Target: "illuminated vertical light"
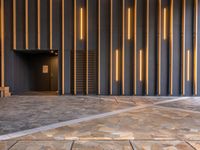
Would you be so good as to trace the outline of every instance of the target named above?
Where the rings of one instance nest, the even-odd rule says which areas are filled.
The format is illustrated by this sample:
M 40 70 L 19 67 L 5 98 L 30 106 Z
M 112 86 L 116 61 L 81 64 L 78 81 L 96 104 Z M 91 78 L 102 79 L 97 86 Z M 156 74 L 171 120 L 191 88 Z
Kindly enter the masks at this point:
M 116 49 L 115 55 L 116 59 L 115 57 L 116 63 L 115 62 L 116 65 L 116 80 L 118 83 L 119 79 L 119 51 L 120 50 Z
M 80 40 L 83 40 L 83 8 L 80 8 Z
M 190 81 L 190 50 L 187 50 L 187 81 Z
M 131 38 L 131 8 L 128 8 L 128 40 L 132 39 Z
M 163 16 L 164 14 L 163 23 L 163 31 L 164 31 L 163 35 L 163 39 L 166 40 L 167 38 L 167 8 L 164 8 L 164 11 Z
M 142 81 L 143 79 L 142 80 L 143 76 L 143 70 L 142 72 L 143 64 L 143 55 L 142 48 L 139 52 L 140 66 L 140 74 L 139 78 L 140 76 L 139 80 Z

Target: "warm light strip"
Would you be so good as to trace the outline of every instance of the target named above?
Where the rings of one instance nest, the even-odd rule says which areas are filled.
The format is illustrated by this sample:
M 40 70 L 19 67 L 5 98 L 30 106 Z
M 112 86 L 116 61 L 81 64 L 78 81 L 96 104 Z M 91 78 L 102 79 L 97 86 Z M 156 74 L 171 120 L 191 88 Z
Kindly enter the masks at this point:
M 158 79 L 158 94 L 160 97 L 161 93 L 161 56 L 162 42 L 161 40 L 162 36 L 161 38 L 162 30 L 162 16 L 161 18 L 162 14 L 162 0 L 157 1 L 159 2 L 158 5 L 158 57 L 157 55 L 158 61 L 158 65 L 157 63 L 158 67 L 158 73 L 157 71 Z
M 128 8 L 128 40 L 132 39 L 131 38 L 131 8 Z
M 174 7 L 173 3 L 173 0 L 170 0 L 170 39 L 169 43 L 170 53 L 170 94 L 172 97 L 173 93 L 173 5 Z
M 52 49 L 52 0 L 50 0 L 50 49 Z
M 112 46 L 113 42 L 113 34 L 112 36 L 113 28 L 113 0 L 110 0 L 110 95 L 112 95 L 112 74 L 113 76 L 112 71 L 113 71 L 112 66 L 112 54 L 113 44 Z
M 76 95 L 76 0 L 74 0 L 74 95 Z
M 65 93 L 65 60 L 64 62 L 65 58 L 65 56 L 64 58 L 65 54 L 65 6 L 63 5 L 65 5 L 64 1 L 66 0 L 62 0 L 62 95 L 66 94 Z
M 194 95 L 198 95 L 198 90 L 197 79 L 198 75 L 197 70 L 197 66 L 198 62 L 197 58 L 198 54 L 198 6 L 199 8 L 198 4 L 198 0 L 194 0 L 194 46 L 193 44 L 194 50 Z
M 0 13 L 1 17 L 1 87 L 5 87 L 5 74 L 4 70 L 5 71 L 4 56 L 4 0 L 1 0 L 1 10 L 0 8 L 1 14 Z M 2 91 L 1 93 L 1 97 L 2 97 L 4 96 Z
M 100 64 L 101 60 L 100 62 L 100 36 L 101 34 L 100 35 L 101 30 L 100 25 L 101 27 L 100 20 L 100 16 L 101 18 L 100 12 L 101 14 L 100 5 L 100 0 L 98 0 L 98 95 L 100 95 L 100 66 L 101 68 Z
M 29 24 L 28 26 L 29 20 L 29 19 L 28 15 L 29 17 L 28 12 L 28 1 L 30 0 L 25 0 L 25 28 L 26 32 L 25 30 L 26 43 L 25 41 L 26 45 L 25 43 L 25 49 L 29 49 Z
M 88 4 L 88 0 L 86 0 L 86 22 L 87 20 L 86 25 L 86 95 L 88 95 L 88 60 L 89 62 L 88 57 L 89 43 L 89 37 L 88 24 L 89 26 L 88 22 L 89 15 L 88 17 L 88 15 L 89 11 L 88 13 L 89 9 Z
M 182 50 L 182 95 L 185 95 L 185 26 L 186 10 L 186 0 L 182 0 L 182 38 L 181 42 Z
M 163 35 L 163 39 L 166 40 L 167 38 L 167 8 L 164 8 L 163 13 L 164 18 L 163 19 L 163 31 L 164 31 Z
M 134 95 L 137 95 L 137 0 L 135 0 L 134 3 Z
M 118 83 L 119 79 L 119 50 L 117 49 L 115 53 L 116 53 L 115 55 L 116 59 L 115 57 L 116 63 L 116 80 Z
M 143 76 L 143 70 L 142 72 L 143 64 L 143 54 L 142 50 L 139 51 L 139 55 L 140 67 L 140 74 L 139 78 L 140 76 L 139 80 L 142 81 L 143 79 L 142 80 Z
M 40 4 L 40 0 L 38 0 L 37 3 L 37 11 L 38 9 L 37 14 L 37 25 L 38 27 L 37 28 L 38 32 L 37 30 L 38 34 L 37 37 L 38 35 L 37 41 L 38 39 L 37 44 L 38 49 L 42 48 L 41 47 L 41 41 L 40 43 L 41 37 L 41 29 L 40 25 L 41 23 L 40 22 L 41 16 L 41 12 L 40 8 L 41 10 Z
M 146 95 L 150 94 L 149 93 L 149 0 L 146 0 L 147 4 L 146 10 L 147 8 L 146 13 Z
M 83 8 L 80 8 L 80 40 L 83 40 Z
M 187 50 L 187 81 L 190 81 L 190 50 Z
M 16 47 L 16 0 L 13 0 L 13 48 L 15 51 Z
M 124 88 L 125 87 L 124 83 L 125 85 L 124 80 L 124 72 L 125 68 L 124 70 L 125 65 L 124 67 L 125 63 L 125 58 L 124 60 L 125 54 L 125 35 L 124 37 L 125 31 L 124 32 L 125 28 L 124 30 L 125 26 L 125 14 L 124 16 L 125 8 L 125 0 L 122 0 L 122 95 L 126 94 L 125 93 Z

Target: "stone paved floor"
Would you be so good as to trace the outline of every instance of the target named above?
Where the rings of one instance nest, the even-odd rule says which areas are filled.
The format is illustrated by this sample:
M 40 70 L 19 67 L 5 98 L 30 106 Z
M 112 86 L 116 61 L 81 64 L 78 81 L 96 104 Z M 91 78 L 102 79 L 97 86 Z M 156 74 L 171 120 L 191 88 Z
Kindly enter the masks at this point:
M 82 120 L 48 130 L 40 131 L 24 135 L 19 132 L 13 136 L 8 136 L 7 139 L 0 142 L 0 150 L 69 150 L 130 150 L 200 150 L 200 97 L 191 98 L 143 97 L 94 97 L 90 96 L 84 97 L 72 97 L 68 96 L 64 97 L 59 97 L 58 101 L 56 97 L 45 97 L 47 96 L 41 98 L 37 97 L 12 97 L 0 103 L 8 103 L 12 104 L 15 98 L 16 98 L 23 109 L 27 110 L 39 102 L 41 106 L 37 109 L 39 115 L 44 107 L 47 112 L 43 117 L 33 122 L 40 122 L 40 119 L 51 119 L 51 115 L 56 114 L 50 122 L 45 123 L 45 125 L 67 121 L 79 118 L 87 118 Z M 37 111 L 27 111 L 25 117 L 30 116 L 29 120 L 33 121 L 31 114 L 34 112 L 33 116 L 37 114 Z M 65 116 L 69 108 L 72 116 L 74 111 L 77 111 L 75 117 L 67 116 Z M 26 120 L 23 120 L 23 116 L 18 118 L 18 122 L 26 123 Z M 19 110 L 21 106 L 13 107 L 10 106 L 8 110 L 14 108 L 14 110 Z M 0 111 L 0 118 L 3 114 L 6 115 L 6 110 Z M 87 120 L 88 117 L 104 114 L 103 116 L 94 117 Z M 62 109 L 52 108 L 55 104 Z M 10 121 L 11 125 L 14 128 L 16 124 Z M 57 115 L 64 120 L 55 119 Z M 2 134 L 0 138 L 5 138 L 6 136 Z M 3 132 L 5 133 L 9 133 L 13 132 L 12 127 L 10 132 Z M 23 130 L 30 129 L 29 126 Z M 58 105 L 60 101 L 62 105 Z M 40 124 L 37 127 L 44 125 Z M 1 131 L 4 126 L 1 126 Z M 68 108 L 65 110 L 64 107 Z M 108 114 L 113 112 L 113 114 Z

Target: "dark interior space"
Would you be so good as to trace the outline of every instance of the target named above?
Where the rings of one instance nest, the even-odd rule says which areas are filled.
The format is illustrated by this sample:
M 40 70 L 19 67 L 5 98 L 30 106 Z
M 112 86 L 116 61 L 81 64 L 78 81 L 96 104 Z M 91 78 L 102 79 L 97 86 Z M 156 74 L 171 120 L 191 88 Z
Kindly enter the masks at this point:
M 28 50 L 16 50 L 15 55 L 16 55 L 15 74 L 15 85 L 14 85 L 16 90 L 13 94 L 22 95 L 36 95 L 34 94 L 41 95 L 53 95 L 58 93 L 58 52 L 56 51 L 47 52 L 39 50 L 35 51 Z M 41 52 L 36 52 L 39 51 Z

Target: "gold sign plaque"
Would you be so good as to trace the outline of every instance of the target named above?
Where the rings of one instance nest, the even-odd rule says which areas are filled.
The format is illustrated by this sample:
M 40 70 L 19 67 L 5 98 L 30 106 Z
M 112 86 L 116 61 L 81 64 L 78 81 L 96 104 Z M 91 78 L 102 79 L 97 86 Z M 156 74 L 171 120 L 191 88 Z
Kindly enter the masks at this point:
M 43 65 L 42 69 L 42 73 L 48 73 L 48 65 Z

